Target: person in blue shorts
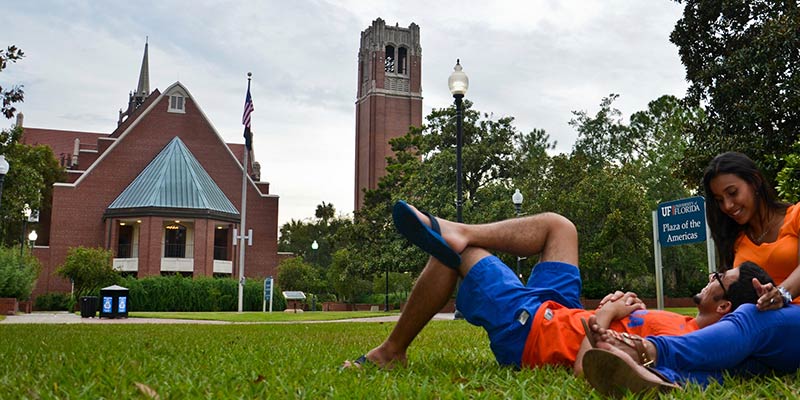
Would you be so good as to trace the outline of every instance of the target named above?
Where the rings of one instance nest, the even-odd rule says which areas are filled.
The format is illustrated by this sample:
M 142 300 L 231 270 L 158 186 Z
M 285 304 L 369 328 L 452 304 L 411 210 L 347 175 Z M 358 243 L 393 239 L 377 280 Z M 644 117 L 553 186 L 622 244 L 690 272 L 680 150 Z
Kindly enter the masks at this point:
M 518 367 L 551 364 L 572 366 L 589 347 L 580 319 L 594 314 L 596 324 L 617 329 L 634 329 L 629 333 L 646 334 L 682 334 L 714 323 L 741 303 L 758 299 L 751 285 L 737 285 L 745 289 L 739 300 L 706 298 L 698 304 L 698 317 L 692 318 L 656 310 L 646 310 L 635 294 L 617 292 L 596 312 L 583 310 L 580 300 L 581 282 L 578 267 L 578 232 L 569 220 L 553 212 L 481 225 L 467 225 L 436 218 L 420 211 L 400 200 L 394 205 L 393 216 L 397 230 L 411 242 L 432 256 L 416 282 L 400 319 L 386 340 L 355 361 L 345 361 L 344 368 L 367 363 L 386 368 L 407 364 L 406 350 L 417 335 L 450 298 L 459 276 L 464 277 L 456 301 L 468 322 L 482 327 L 487 331 L 493 353 L 500 364 Z M 511 270 L 484 248 L 489 248 L 520 256 L 539 255 L 539 262 L 532 271 L 528 284 L 524 286 Z

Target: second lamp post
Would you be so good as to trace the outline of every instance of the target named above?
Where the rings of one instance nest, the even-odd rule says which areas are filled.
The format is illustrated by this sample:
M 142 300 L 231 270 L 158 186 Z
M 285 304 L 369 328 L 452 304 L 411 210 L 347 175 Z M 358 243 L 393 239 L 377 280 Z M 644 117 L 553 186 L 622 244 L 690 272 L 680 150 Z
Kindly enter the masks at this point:
M 516 217 L 519 218 L 522 214 L 521 208 L 523 201 L 523 196 L 519 189 L 515 189 L 515 193 L 512 196 L 512 202 L 514 205 L 516 213 Z M 517 256 L 517 265 L 516 272 L 521 280 L 522 278 L 522 260 L 525 258 Z
M 456 202 L 457 214 L 457 222 L 463 222 L 462 213 L 463 202 L 462 183 L 462 157 L 463 135 L 463 99 L 469 86 L 469 80 L 466 74 L 462 70 L 459 58 L 449 78 L 448 83 L 449 88 L 455 100 L 457 125 L 456 156 L 456 184 L 457 198 Z

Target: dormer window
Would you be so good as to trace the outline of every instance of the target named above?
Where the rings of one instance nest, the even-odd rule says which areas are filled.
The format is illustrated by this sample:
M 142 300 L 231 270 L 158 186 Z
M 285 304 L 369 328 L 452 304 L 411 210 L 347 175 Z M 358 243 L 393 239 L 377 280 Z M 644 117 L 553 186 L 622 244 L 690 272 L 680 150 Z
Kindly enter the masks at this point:
M 178 94 L 174 94 L 169 97 L 169 105 L 168 112 L 179 113 L 185 113 L 184 100 L 184 96 Z

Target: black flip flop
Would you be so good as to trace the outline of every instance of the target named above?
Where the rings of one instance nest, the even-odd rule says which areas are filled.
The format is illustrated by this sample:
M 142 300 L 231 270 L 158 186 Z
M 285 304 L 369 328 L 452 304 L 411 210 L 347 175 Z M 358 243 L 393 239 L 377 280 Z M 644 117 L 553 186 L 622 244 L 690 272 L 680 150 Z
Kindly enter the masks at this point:
M 417 215 L 406 202 L 400 200 L 395 203 L 393 210 L 393 221 L 399 233 L 404 236 L 407 240 L 452 269 L 458 269 L 461 263 L 461 256 L 452 249 L 446 242 L 441 235 L 441 231 L 437 219 L 427 212 L 423 212 L 430 220 L 431 227 L 429 227 L 420 220 Z

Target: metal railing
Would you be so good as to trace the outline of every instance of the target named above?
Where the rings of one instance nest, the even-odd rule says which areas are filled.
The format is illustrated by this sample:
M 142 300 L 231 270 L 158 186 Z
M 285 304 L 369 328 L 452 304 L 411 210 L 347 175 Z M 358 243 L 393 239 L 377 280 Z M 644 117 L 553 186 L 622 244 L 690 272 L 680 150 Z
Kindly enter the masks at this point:
M 184 244 L 164 243 L 164 252 L 163 258 L 187 258 L 187 253 L 189 256 L 188 258 L 193 258 L 193 244 Z

